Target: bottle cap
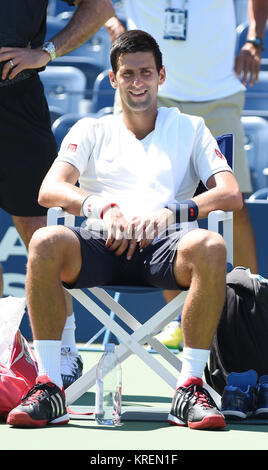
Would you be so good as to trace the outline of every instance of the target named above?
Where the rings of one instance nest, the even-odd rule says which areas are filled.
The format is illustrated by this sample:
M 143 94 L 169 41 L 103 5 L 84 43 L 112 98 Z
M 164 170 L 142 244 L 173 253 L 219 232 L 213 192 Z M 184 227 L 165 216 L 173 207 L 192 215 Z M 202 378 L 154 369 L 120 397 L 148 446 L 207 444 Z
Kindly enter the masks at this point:
M 106 344 L 105 345 L 105 352 L 114 352 L 115 348 L 115 345 L 112 343 L 108 343 Z

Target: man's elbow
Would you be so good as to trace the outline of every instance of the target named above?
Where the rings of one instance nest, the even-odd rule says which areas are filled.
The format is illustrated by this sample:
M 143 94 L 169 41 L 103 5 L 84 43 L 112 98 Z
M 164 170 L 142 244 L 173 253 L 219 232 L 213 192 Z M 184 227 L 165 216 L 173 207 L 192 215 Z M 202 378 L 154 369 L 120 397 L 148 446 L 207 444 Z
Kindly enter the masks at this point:
M 50 207 L 49 202 L 49 193 L 46 189 L 41 187 L 38 196 L 38 204 L 43 207 L 49 208 Z
M 234 190 L 231 196 L 231 206 L 232 204 L 231 210 L 236 211 L 238 211 L 242 209 L 243 205 L 243 197 L 242 193 L 238 187 L 236 190 Z

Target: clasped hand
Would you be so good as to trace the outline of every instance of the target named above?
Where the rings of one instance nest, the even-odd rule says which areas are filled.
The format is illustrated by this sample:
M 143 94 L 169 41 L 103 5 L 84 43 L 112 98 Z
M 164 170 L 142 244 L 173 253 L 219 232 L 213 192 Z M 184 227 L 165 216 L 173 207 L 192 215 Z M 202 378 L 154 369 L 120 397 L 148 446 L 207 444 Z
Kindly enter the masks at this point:
M 4 80 L 8 77 L 9 79 L 13 79 L 19 73 L 23 70 L 30 69 L 40 68 L 44 66 L 48 63 L 50 59 L 48 53 L 44 52 L 41 48 L 33 49 L 29 47 L 24 48 L 14 47 L 0 47 L 0 62 L 6 62 L 3 68 L 2 73 L 2 80 Z
M 134 217 L 129 223 L 126 219 L 118 207 L 113 207 L 106 211 L 103 217 L 104 224 L 107 230 L 107 235 L 106 246 L 118 256 L 122 255 L 127 250 L 126 256 L 129 261 L 131 259 L 137 247 L 142 249 L 150 245 L 154 239 L 170 225 L 173 221 L 173 214 L 168 208 L 161 209 L 148 216 L 144 216 Z

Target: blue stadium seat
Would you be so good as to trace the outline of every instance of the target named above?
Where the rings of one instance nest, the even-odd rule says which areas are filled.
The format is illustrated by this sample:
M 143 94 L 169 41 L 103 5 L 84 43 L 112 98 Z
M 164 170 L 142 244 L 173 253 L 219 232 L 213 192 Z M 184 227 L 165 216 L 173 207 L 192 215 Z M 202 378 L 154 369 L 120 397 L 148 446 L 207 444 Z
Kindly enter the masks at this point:
M 49 106 L 49 111 L 50 115 L 51 125 L 55 122 L 54 121 L 63 115 L 63 113 L 61 109 L 54 106 Z
M 80 70 L 84 74 L 86 79 L 86 83 L 85 98 L 92 99 L 93 88 L 95 81 L 97 77 L 103 70 L 102 66 L 94 61 L 93 59 L 86 57 L 64 56 L 57 58 L 48 64 L 51 67 L 74 67 Z
M 63 139 L 73 125 L 82 117 L 80 113 L 69 113 L 65 115 L 63 115 L 57 119 L 56 119 L 52 125 L 52 130 L 53 132 L 59 149 Z
M 245 97 L 245 103 L 243 113 L 244 116 L 258 116 L 263 118 L 268 119 L 268 71 L 261 71 L 259 75 L 259 79 L 257 83 L 252 86 L 251 87 L 247 86 Z
M 263 172 L 265 168 L 268 168 L 268 122 L 264 119 L 257 116 L 245 116 L 241 118 L 245 134 L 245 146 L 251 174 L 251 180 L 254 192 L 262 188 L 267 185 L 267 177 Z
M 80 104 L 85 95 L 86 83 L 86 79 L 83 73 L 78 69 L 74 67 L 55 67 L 47 66 L 43 72 L 40 72 L 40 78 L 43 84 L 47 100 L 49 106 L 53 106 L 59 109 L 64 113 L 79 112 L 80 108 Z
M 110 61 L 109 56 L 111 43 L 109 34 L 105 27 L 103 26 L 90 38 L 84 44 L 65 55 L 65 57 L 81 57 L 94 60 L 95 63 L 101 66 L 102 70 L 109 67 Z M 47 21 L 47 25 L 46 40 L 50 39 L 60 31 L 64 28 L 69 21 L 73 13 L 72 11 L 70 12 L 64 12 L 55 17 L 51 16 L 48 16 Z
M 58 147 L 59 149 L 63 139 L 73 125 L 80 119 L 84 117 L 89 117 L 98 118 L 112 113 L 112 108 L 105 108 L 96 113 L 68 113 L 61 116 L 53 122 L 52 126 L 52 130 L 54 134 Z
M 45 40 L 49 40 L 63 29 L 66 23 L 59 17 L 53 16 L 48 15 L 47 18 L 46 29 L 46 33 Z
M 70 113 L 66 113 L 68 114 L 63 115 L 57 119 L 56 119 L 52 125 L 52 130 L 53 132 L 59 149 L 63 139 L 73 125 L 80 119 L 87 116 L 97 117 L 93 114 L 92 114 Z
M 48 5 L 48 14 L 52 16 L 55 16 L 63 12 L 64 12 L 68 11 L 73 12 L 75 8 L 74 6 L 68 5 L 69 4 L 60 0 L 49 0 Z
M 90 111 L 95 113 L 104 108 L 109 107 L 113 107 L 114 103 L 114 97 L 115 91 L 112 87 L 110 83 L 109 74 L 108 70 L 105 70 L 97 76 L 94 84 L 93 91 L 93 95 L 92 102 L 90 107 Z

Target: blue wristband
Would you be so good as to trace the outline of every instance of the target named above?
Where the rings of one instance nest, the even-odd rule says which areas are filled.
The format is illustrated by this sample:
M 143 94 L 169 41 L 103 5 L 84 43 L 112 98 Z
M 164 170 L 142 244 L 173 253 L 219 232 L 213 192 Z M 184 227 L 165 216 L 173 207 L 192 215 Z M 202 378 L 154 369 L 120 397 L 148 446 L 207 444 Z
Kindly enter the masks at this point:
M 197 220 L 199 212 L 199 210 L 197 204 L 192 200 L 185 200 L 178 203 L 172 204 L 165 206 L 165 207 L 169 209 L 174 213 L 175 219 L 174 223 L 178 224 L 182 222 L 191 222 Z

